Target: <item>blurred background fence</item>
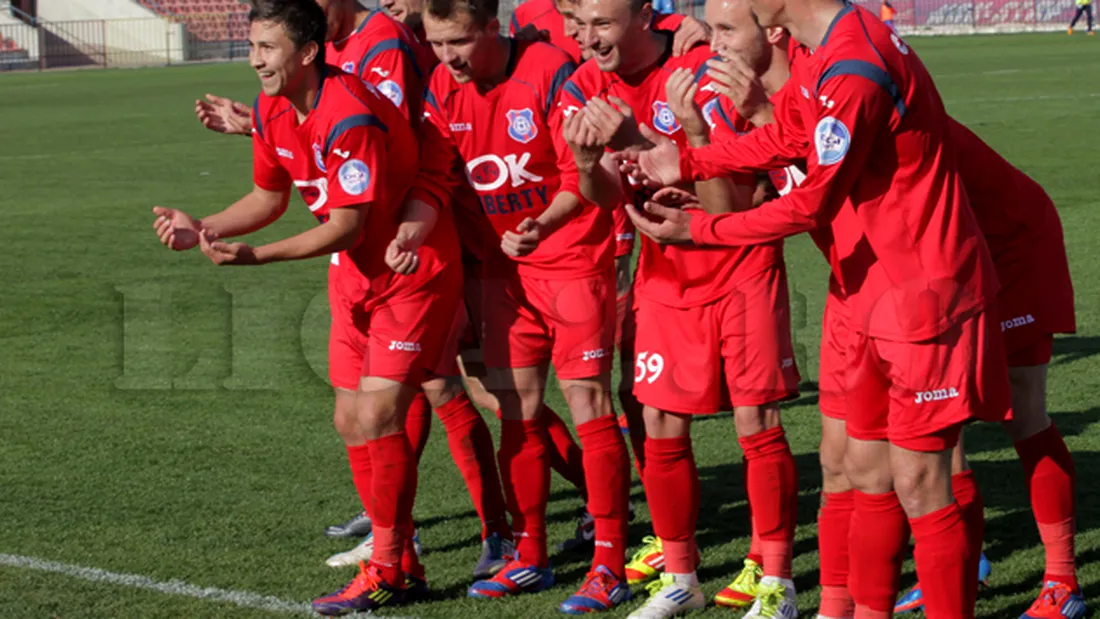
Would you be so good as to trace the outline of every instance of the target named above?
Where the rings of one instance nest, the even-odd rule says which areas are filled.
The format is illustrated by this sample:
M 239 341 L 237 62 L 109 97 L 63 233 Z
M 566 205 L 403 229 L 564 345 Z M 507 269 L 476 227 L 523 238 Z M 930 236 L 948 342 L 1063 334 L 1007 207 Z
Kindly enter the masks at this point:
M 247 1 L 229 0 L 0 0 L 0 70 L 41 70 L 63 67 L 116 67 L 176 64 L 197 61 L 233 60 L 247 57 Z M 1065 29 L 1075 9 L 1073 0 L 892 0 L 898 14 L 894 22 L 903 34 L 956 34 L 1003 31 L 1010 32 Z M 677 0 L 677 11 L 702 18 L 703 0 Z M 501 21 L 506 24 L 516 4 L 515 0 L 501 0 Z M 858 2 L 877 12 L 875 0 L 863 0 Z M 361 4 L 376 9 L 378 0 L 367 0 Z

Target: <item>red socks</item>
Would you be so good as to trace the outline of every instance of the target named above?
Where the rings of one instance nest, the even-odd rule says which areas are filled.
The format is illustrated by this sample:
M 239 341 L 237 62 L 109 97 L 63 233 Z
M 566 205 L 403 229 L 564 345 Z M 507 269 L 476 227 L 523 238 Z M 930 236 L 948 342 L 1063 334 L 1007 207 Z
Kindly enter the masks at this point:
M 405 432 L 414 451 L 418 463 L 427 445 L 431 425 L 432 411 L 425 394 L 421 391 L 416 393 L 409 406 L 406 418 Z
M 794 506 L 797 502 L 798 482 L 795 461 L 782 427 L 776 427 L 756 434 L 738 438 L 746 459 L 751 462 L 752 474 L 747 476 L 747 491 L 751 508 L 753 525 L 759 533 L 764 575 L 790 579 L 795 522 L 792 516 L 795 512 Z
M 618 578 L 625 582 L 625 555 L 627 544 L 628 510 L 630 474 L 629 455 L 615 416 L 609 415 L 581 424 L 577 428 L 583 447 L 583 464 L 589 493 L 587 506 L 594 519 L 595 531 L 595 549 L 593 561 L 593 568 L 603 564 Z
M 962 510 L 954 500 L 950 505 L 934 512 L 909 520 L 915 543 L 914 555 L 918 579 L 922 588 L 926 616 L 930 619 L 973 619 L 977 589 L 976 569 L 977 559 L 972 550 L 973 546 L 967 538 L 967 529 Z M 857 524 L 853 522 L 853 532 L 859 530 Z
M 1045 430 L 1015 445 L 1018 454 L 1024 469 L 1033 511 L 1045 549 L 1046 565 L 1044 580 L 1064 583 L 1079 591 L 1076 575 L 1074 543 L 1075 529 L 1075 465 L 1062 437 L 1056 427 L 1052 425 Z
M 742 461 L 743 473 L 743 486 L 746 490 L 746 498 L 747 506 L 750 517 L 750 525 L 751 535 L 750 548 L 745 558 L 750 560 L 763 567 L 764 561 L 761 548 L 761 542 L 758 529 L 753 512 L 752 500 L 747 491 L 750 472 L 750 461 L 744 457 Z
M 848 590 L 849 555 L 849 537 L 854 505 L 854 489 L 845 492 L 829 493 L 822 493 L 822 505 L 818 514 L 818 531 L 821 595 L 819 614 L 826 617 L 851 617 L 854 611 L 854 602 Z
M 412 531 L 412 509 L 417 483 L 417 465 L 415 455 L 404 431 L 366 442 L 373 466 L 369 514 L 373 520 L 374 546 L 371 563 L 379 568 L 384 579 L 391 584 L 403 587 L 402 557 L 406 542 L 402 533 Z
M 690 435 L 673 438 L 659 439 L 648 437 L 645 442 L 646 458 L 645 483 L 654 531 L 662 541 L 665 558 L 665 572 L 675 574 L 688 574 L 694 572 L 696 564 L 695 530 L 698 516 L 700 497 L 698 472 L 695 464 Z
M 482 522 L 482 539 L 486 538 L 495 533 L 506 539 L 511 539 L 511 532 L 507 520 L 506 508 L 495 459 L 493 442 L 488 426 L 468 398 L 467 394 L 463 393 L 450 400 L 436 411 L 446 431 L 451 455 L 464 479 L 474 506 Z
M 372 466 L 369 447 L 365 444 L 357 446 L 346 446 L 353 481 L 365 512 L 370 515 L 372 477 Z
M 899 586 L 901 568 L 909 537 L 909 528 L 905 514 L 895 493 L 867 494 L 853 490 L 853 508 L 848 539 L 851 558 L 848 568 L 848 589 L 856 605 L 856 617 L 891 616 Z M 891 614 L 876 615 L 883 612 Z
M 581 450 L 566 424 L 557 413 L 544 404 L 541 414 L 544 420 L 551 447 L 549 454 L 550 467 L 579 490 L 582 495 L 586 495 L 586 480 Z
M 975 480 L 972 469 L 951 476 L 953 496 L 962 514 L 968 542 L 968 555 L 971 561 L 967 568 L 973 574 L 977 574 L 984 537 L 985 524 L 984 517 L 984 502 Z M 978 584 L 975 579 L 973 596 L 976 600 Z
M 550 487 L 549 443 L 543 419 L 526 421 L 502 420 L 501 442 L 498 457 L 508 508 L 512 518 L 512 525 L 517 537 L 517 549 L 522 561 L 540 568 L 549 566 L 546 536 L 546 511 Z

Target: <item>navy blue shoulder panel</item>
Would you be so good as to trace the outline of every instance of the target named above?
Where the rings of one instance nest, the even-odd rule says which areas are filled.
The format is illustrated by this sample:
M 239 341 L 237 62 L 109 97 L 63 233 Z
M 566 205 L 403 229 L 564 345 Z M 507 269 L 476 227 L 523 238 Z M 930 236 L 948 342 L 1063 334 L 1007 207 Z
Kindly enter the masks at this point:
M 822 74 L 817 84 L 817 91 L 829 80 L 837 77 L 851 75 L 865 78 L 881 87 L 891 98 L 900 117 L 903 117 L 906 111 L 906 106 L 898 86 L 886 70 L 867 61 L 850 59 L 839 61 L 829 66 Z
M 374 45 L 360 61 L 357 68 L 357 75 L 362 76 L 365 69 L 369 62 L 378 55 L 386 51 L 397 50 L 402 52 L 412 67 L 418 79 L 423 80 L 422 71 L 416 60 L 415 54 L 407 42 L 397 38 L 391 38 Z
M 388 133 L 388 129 L 382 121 L 377 117 L 371 114 L 357 114 L 345 118 L 339 122 L 331 129 L 327 138 L 322 152 L 326 155 L 329 153 L 331 148 L 338 138 L 351 129 L 358 127 L 377 127 Z
M 569 61 L 560 66 L 553 76 L 544 107 L 544 113 L 548 117 L 560 91 L 565 87 L 572 83 L 568 81 L 576 69 L 576 63 Z

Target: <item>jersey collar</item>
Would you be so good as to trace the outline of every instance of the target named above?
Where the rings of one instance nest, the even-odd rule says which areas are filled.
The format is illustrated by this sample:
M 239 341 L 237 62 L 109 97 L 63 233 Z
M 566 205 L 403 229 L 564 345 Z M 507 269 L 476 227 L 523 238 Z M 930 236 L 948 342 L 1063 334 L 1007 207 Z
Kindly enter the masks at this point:
M 834 28 L 839 21 L 848 14 L 854 12 L 854 6 L 848 2 L 845 2 L 844 8 L 842 8 L 834 18 L 827 29 L 825 34 L 822 39 L 820 45 L 816 46 L 819 48 L 824 48 Z

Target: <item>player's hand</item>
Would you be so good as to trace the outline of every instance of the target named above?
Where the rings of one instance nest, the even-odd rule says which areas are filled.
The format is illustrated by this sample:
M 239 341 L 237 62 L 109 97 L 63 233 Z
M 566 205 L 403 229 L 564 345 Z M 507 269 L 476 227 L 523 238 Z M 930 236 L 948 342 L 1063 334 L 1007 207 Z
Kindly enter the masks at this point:
M 422 242 L 421 240 L 408 233 L 407 228 L 399 228 L 398 234 L 391 242 L 387 248 L 385 256 L 385 262 L 393 271 L 401 275 L 409 275 L 417 271 L 419 264 L 418 249 Z
M 708 61 L 707 75 L 714 83 L 715 90 L 729 99 L 742 117 L 755 123 L 754 118 L 761 112 L 772 108 L 768 96 L 760 80 L 750 66 L 739 56 L 735 54 L 725 59 Z
M 682 210 L 661 205 L 651 200 L 646 202 L 644 206 L 644 214 L 640 212 L 632 205 L 626 205 L 628 214 L 638 230 L 660 244 L 679 244 L 691 242 L 690 223 L 692 216 Z
M 639 127 L 644 137 L 656 146 L 647 150 L 628 150 L 616 152 L 613 156 L 620 164 L 620 169 L 631 176 L 633 182 L 652 188 L 658 186 L 662 187 L 676 184 L 682 180 L 680 170 L 680 152 L 675 142 L 663 136 L 659 136 L 644 124 Z
M 253 248 L 242 242 L 227 243 L 215 240 L 213 236 L 204 230 L 199 235 L 200 247 L 204 254 L 216 265 L 255 265 L 260 263 L 255 254 Z
M 606 149 L 592 127 L 584 122 L 585 110 L 582 109 L 572 113 L 565 120 L 563 124 L 563 136 L 572 151 L 578 169 L 583 173 L 589 173 L 597 167 Z
M 700 201 L 697 195 L 689 191 L 676 187 L 664 187 L 655 193 L 648 201 L 661 206 L 680 209 L 691 208 L 701 208 Z
M 631 109 L 626 102 L 616 97 L 609 97 L 608 100 L 593 98 L 585 106 L 583 120 L 594 132 L 598 139 L 601 146 L 609 147 L 614 150 L 623 150 L 630 147 L 646 145 L 646 141 L 636 122 Z
M 533 42 L 550 42 L 550 32 L 547 30 L 540 30 L 533 24 L 528 24 L 511 36 L 518 41 Z
M 207 93 L 206 100 L 196 100 L 195 113 L 199 120 L 206 128 L 219 133 L 235 135 L 250 135 L 252 130 L 251 108 L 245 104 Z
M 666 94 L 669 107 L 680 123 L 688 136 L 694 138 L 709 136 L 709 129 L 701 110 L 695 101 L 698 90 L 698 85 L 695 81 L 694 74 L 690 69 L 681 68 L 673 71 L 666 83 Z
M 507 231 L 502 235 L 501 247 L 505 254 L 512 257 L 520 257 L 527 256 L 535 250 L 542 239 L 542 225 L 536 220 L 532 218 L 525 218 L 517 227 L 515 232 Z
M 155 206 L 152 211 L 156 216 L 153 227 L 161 243 L 170 248 L 177 251 L 189 250 L 199 244 L 199 233 L 201 228 L 198 222 L 186 213 L 180 210 Z
M 708 42 L 711 37 L 711 32 L 709 26 L 705 23 L 691 16 L 686 16 L 679 27 L 674 34 L 673 43 L 673 55 L 678 56 L 682 55 L 690 50 L 698 44 Z

